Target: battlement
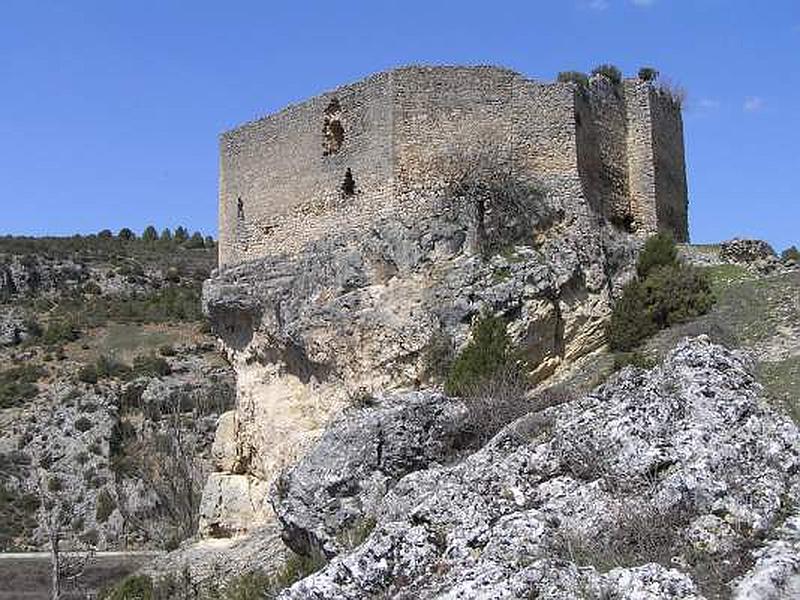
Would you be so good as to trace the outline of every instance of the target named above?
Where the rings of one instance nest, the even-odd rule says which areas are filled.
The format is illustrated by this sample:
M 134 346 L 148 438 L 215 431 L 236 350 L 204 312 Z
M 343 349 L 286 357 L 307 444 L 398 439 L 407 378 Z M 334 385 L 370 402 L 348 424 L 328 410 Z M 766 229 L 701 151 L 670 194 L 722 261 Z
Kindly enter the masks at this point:
M 688 240 L 687 201 L 681 112 L 672 99 L 645 81 L 627 80 L 617 87 L 602 77 L 593 78 L 588 86 L 532 81 L 513 71 L 495 67 L 403 67 L 368 77 L 222 134 L 220 141 L 220 265 L 226 265 L 273 254 L 292 253 L 332 231 L 362 227 L 397 210 L 409 211 L 417 200 L 435 193 L 442 183 L 441 163 L 456 153 L 494 151 L 517 177 L 532 181 L 548 194 L 568 199 L 575 210 L 591 211 L 617 225 L 644 234 L 669 229 L 680 242 Z

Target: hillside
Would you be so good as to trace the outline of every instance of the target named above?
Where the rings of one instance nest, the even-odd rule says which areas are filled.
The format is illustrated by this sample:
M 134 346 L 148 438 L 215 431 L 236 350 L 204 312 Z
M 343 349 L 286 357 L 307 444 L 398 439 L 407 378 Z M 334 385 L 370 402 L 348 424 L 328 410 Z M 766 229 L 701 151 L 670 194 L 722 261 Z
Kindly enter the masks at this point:
M 424 287 L 406 273 L 389 283 L 370 271 L 359 273 L 352 254 L 316 254 L 304 271 L 316 289 L 297 288 L 288 265 L 260 263 L 217 275 L 213 247 L 107 239 L 2 240 L 2 409 L 0 535 L 3 550 L 48 550 L 46 517 L 58 513 L 65 548 L 109 550 L 173 550 L 142 568 L 146 576 L 122 581 L 119 598 L 134 598 L 138 589 L 151 589 L 154 598 L 321 598 L 522 598 L 535 589 L 540 598 L 790 598 L 797 590 L 800 433 L 800 272 L 794 260 L 730 255 L 730 246 L 681 246 L 682 260 L 708 275 L 716 300 L 709 313 L 658 332 L 631 352 L 612 352 L 597 343 L 597 325 L 606 315 L 566 278 L 554 312 L 516 292 L 518 282 L 532 281 L 540 254 L 521 247 L 467 262 L 438 263 Z M 464 286 L 519 318 L 530 306 L 538 309 L 522 322 L 538 331 L 551 325 L 563 340 L 530 339 L 509 325 L 538 362 L 528 363 L 533 388 L 525 393 L 513 379 L 458 397 L 445 391 L 429 349 L 403 360 L 409 330 L 392 302 L 393 321 L 375 320 L 382 305 L 364 303 L 384 286 L 400 286 L 405 302 L 440 282 L 435 307 L 464 295 Z M 338 394 L 340 367 L 349 381 L 373 384 L 346 392 L 342 406 L 312 435 L 297 437 L 303 448 L 291 462 L 264 432 L 281 419 L 296 428 L 322 407 L 306 395 L 300 404 L 275 404 L 277 387 L 259 388 L 276 375 L 304 394 Z M 144 564 L 145 556 L 96 558 L 84 583 L 98 587 Z M 325 336 L 319 324 L 384 330 L 382 348 Z M 0 567 L 31 574 L 14 584 L 34 595 L 47 584 L 45 563 L 15 559 Z M 606 241 L 605 261 L 630 274 L 629 246 L 621 239 Z M 275 354 L 276 331 L 307 344 Z M 419 391 L 410 392 L 377 371 L 401 381 L 418 366 Z M 297 319 L 264 322 L 273 301 Z M 275 456 L 286 462 L 270 486 L 263 470 Z M 548 257 L 583 239 L 551 238 Z M 450 317 L 455 338 L 470 339 L 462 318 Z M 263 367 L 278 358 L 293 369 L 289 375 Z M 232 413 L 235 377 L 244 402 Z M 326 264 L 350 265 L 335 270 L 335 278 L 326 283 Z M 330 310 L 346 300 L 354 314 Z M 317 299 L 313 311 L 303 305 L 307 296 Z M 399 331 L 404 344 L 386 344 Z M 201 291 L 210 322 L 200 312 Z M 336 357 L 326 369 L 319 356 Z M 419 307 L 409 314 L 421 326 Z M 569 264 L 558 258 L 555 274 Z M 322 290 L 340 289 L 341 299 Z
M 0 238 L 0 422 L 4 435 L 0 441 L 0 551 L 49 549 L 43 512 L 58 513 L 64 548 L 110 550 L 172 548 L 195 531 L 199 493 L 209 467 L 209 455 L 217 415 L 232 405 L 231 370 L 219 356 L 200 311 L 200 285 L 216 265 L 216 246 L 205 240 L 142 240 L 105 235 L 67 238 Z
M 682 262 L 694 264 L 709 277 L 717 301 L 707 314 L 656 333 L 631 352 L 610 352 L 606 347 L 577 356 L 525 395 L 513 381 L 499 380 L 478 394 L 455 399 L 430 384 L 415 392 L 389 391 L 362 396 L 334 418 L 295 464 L 284 469 L 268 494 L 277 518 L 241 537 L 211 528 L 211 537 L 159 560 L 148 571 L 157 583 L 165 573 L 184 573 L 154 593 L 184 597 L 188 580 L 213 595 L 227 579 L 226 597 L 299 599 L 400 598 L 583 598 L 722 599 L 793 598 L 799 589 L 800 541 L 796 536 L 799 499 L 800 434 L 797 430 L 800 344 L 800 271 L 793 260 L 730 258 L 725 246 L 683 246 Z M 211 517 L 245 525 L 258 517 L 232 488 L 224 495 L 223 475 L 212 475 L 205 491 L 220 495 Z M 236 287 L 223 288 L 231 310 L 254 315 L 261 290 L 251 283 L 247 302 Z M 207 286 L 215 320 L 224 318 L 218 290 Z M 222 428 L 217 439 L 231 440 Z M 240 317 L 239 328 L 253 325 Z M 514 282 L 515 270 L 503 282 Z

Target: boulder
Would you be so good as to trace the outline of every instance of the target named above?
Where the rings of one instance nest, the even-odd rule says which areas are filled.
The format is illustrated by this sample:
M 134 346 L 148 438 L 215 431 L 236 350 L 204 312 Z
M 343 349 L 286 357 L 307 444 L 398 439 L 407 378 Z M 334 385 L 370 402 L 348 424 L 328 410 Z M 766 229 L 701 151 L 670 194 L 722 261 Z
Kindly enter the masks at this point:
M 778 258 L 773 248 L 766 242 L 762 240 L 750 239 L 739 239 L 737 238 L 721 243 L 720 257 L 724 262 L 749 264 L 756 263 L 760 261 L 771 261 Z
M 307 555 L 319 551 L 330 557 L 346 549 L 349 536 L 362 534 L 374 520 L 377 509 L 384 496 L 404 475 L 453 458 L 464 444 L 466 435 L 466 410 L 464 405 L 432 392 L 413 392 L 374 399 L 374 406 L 348 411 L 328 428 L 314 448 L 294 467 L 279 478 L 272 497 L 272 503 L 283 530 L 284 541 L 296 552 Z
M 201 534 L 210 537 L 232 537 L 265 523 L 263 516 L 265 513 L 263 505 L 267 502 L 268 487 L 266 483 L 250 476 L 213 473 L 207 479 L 199 509 L 199 530 Z

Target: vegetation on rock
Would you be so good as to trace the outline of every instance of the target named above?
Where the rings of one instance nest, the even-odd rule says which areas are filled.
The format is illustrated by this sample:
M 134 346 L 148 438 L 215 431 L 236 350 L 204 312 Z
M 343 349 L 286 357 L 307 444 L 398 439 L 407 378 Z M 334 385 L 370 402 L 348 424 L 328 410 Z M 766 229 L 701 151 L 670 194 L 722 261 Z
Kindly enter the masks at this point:
M 601 75 L 607 79 L 614 85 L 619 85 L 622 81 L 622 74 L 619 68 L 611 64 L 600 64 L 592 70 L 592 76 Z
M 610 347 L 618 351 L 630 351 L 643 340 L 660 330 L 707 313 L 713 305 L 714 299 L 708 274 L 680 262 L 674 240 L 668 233 L 660 233 L 648 239 L 637 261 L 637 277 L 625 286 L 619 299 L 615 304 L 607 328 L 607 335 Z
M 489 315 L 485 315 L 478 318 L 474 325 L 470 340 L 450 366 L 445 384 L 446 392 L 452 395 L 463 395 L 481 384 L 494 377 L 502 371 L 514 368 L 514 359 L 507 332 L 507 323 L 502 317 Z

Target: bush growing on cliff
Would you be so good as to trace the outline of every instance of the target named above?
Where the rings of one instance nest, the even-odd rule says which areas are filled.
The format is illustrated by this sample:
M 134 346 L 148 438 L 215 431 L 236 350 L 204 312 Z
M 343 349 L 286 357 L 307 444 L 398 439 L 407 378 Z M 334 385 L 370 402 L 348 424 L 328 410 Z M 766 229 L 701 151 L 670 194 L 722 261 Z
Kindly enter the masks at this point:
M 466 346 L 457 356 L 449 370 L 445 386 L 447 393 L 454 395 L 463 395 L 504 370 L 516 370 L 515 364 L 516 360 L 510 347 L 510 343 L 507 333 L 507 324 L 504 318 L 490 315 L 486 315 L 479 318 L 473 327 L 472 338 Z
M 23 404 L 27 400 L 33 398 L 38 395 L 39 390 L 35 383 L 44 376 L 45 372 L 39 365 L 19 365 L 0 372 L 0 409 L 9 408 Z
M 563 83 L 574 83 L 581 87 L 585 87 L 588 86 L 589 78 L 587 74 L 579 71 L 563 71 L 558 74 L 557 81 Z
M 656 267 L 679 265 L 677 249 L 674 239 L 670 233 L 662 232 L 648 238 L 637 260 L 637 276 L 642 280 L 646 278 Z
M 659 71 L 651 67 L 643 67 L 639 69 L 638 76 L 639 79 L 646 82 L 653 82 L 657 80 L 659 76 Z
M 601 75 L 607 79 L 614 85 L 619 85 L 622 81 L 622 74 L 619 68 L 611 64 L 600 64 L 592 70 L 592 76 Z
M 626 285 L 621 296 L 614 306 L 607 328 L 607 337 L 610 347 L 616 351 L 629 352 L 642 341 L 659 330 L 697 317 L 708 312 L 713 305 L 714 299 L 709 279 L 706 275 L 693 267 L 682 264 L 679 260 L 675 243 L 670 235 L 661 233 L 648 239 L 637 261 L 637 278 Z

